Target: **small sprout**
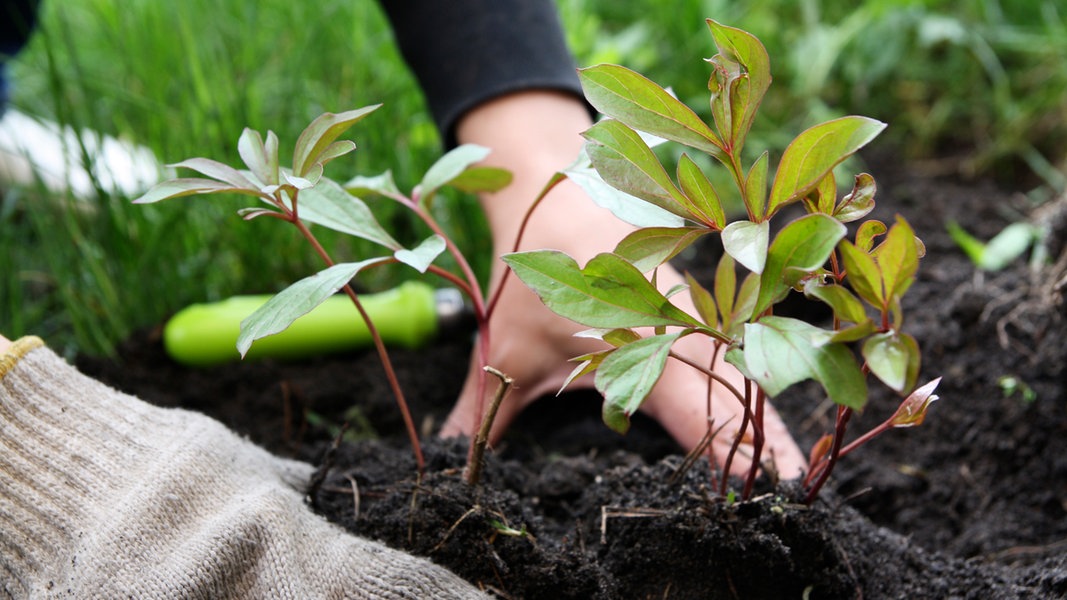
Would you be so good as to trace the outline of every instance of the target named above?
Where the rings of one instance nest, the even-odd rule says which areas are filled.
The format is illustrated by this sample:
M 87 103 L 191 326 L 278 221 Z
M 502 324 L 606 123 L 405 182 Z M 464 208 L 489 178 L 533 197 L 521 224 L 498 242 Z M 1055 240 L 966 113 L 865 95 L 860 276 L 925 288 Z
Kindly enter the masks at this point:
M 1024 381 L 1014 376 L 1009 375 L 1005 375 L 998 378 L 997 383 L 1006 399 L 1019 394 L 1024 404 L 1031 404 L 1037 400 L 1037 393 Z
M 946 226 L 949 234 L 979 270 L 994 272 L 1002 270 L 1030 249 L 1039 238 L 1039 229 L 1029 223 L 1019 222 L 1010 224 L 988 242 L 982 242 L 966 231 L 954 221 L 949 221 Z
M 511 537 L 522 538 L 531 537 L 524 523 L 520 529 L 516 529 L 510 526 L 505 522 L 495 519 L 490 519 L 489 524 L 498 534 Z
M 932 403 L 940 398 L 933 393 L 942 378 L 939 377 L 912 392 L 899 407 L 891 419 L 891 426 L 895 428 L 911 427 L 922 424 L 925 418 L 927 410 Z

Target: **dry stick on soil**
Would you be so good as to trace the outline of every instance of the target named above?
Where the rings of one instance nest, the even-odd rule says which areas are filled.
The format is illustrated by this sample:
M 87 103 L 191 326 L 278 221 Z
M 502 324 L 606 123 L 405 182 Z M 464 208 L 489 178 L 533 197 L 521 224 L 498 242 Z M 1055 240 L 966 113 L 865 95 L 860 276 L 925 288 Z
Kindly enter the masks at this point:
M 630 508 L 606 505 L 601 507 L 601 545 L 607 544 L 607 522 L 609 518 L 638 518 L 659 517 L 669 514 L 669 510 L 643 507 Z
M 477 485 L 480 479 L 485 449 L 487 445 L 493 422 L 500 405 L 510 388 L 513 382 L 512 378 L 492 367 L 485 365 L 484 370 L 500 379 L 500 384 L 494 397 L 483 419 L 472 448 L 471 460 L 468 462 L 466 479 L 469 485 Z
M 333 465 L 336 453 L 341 441 L 349 426 L 348 422 L 342 423 L 342 425 L 336 437 L 324 455 L 322 461 L 309 480 L 306 497 L 306 501 L 314 508 L 318 509 L 318 493 L 328 474 Z
M 353 497 L 353 522 L 358 520 L 360 513 L 360 495 L 357 480 L 349 474 L 344 474 L 345 477 L 349 482 L 351 486 L 351 490 Z

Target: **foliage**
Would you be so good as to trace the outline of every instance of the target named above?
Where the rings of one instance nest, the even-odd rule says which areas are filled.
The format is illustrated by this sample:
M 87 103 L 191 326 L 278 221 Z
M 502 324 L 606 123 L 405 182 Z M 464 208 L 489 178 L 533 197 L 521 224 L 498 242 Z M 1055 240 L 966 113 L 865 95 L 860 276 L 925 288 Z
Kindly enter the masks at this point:
M 469 296 L 479 323 L 483 348 L 488 348 L 488 311 L 478 280 L 464 257 L 446 235 L 428 211 L 436 193 L 445 186 L 455 186 L 471 192 L 495 191 L 511 182 L 509 174 L 496 168 L 474 166 L 488 154 L 488 149 L 470 145 L 457 147 L 432 165 L 410 195 L 401 194 L 389 171 L 374 178 L 358 177 L 345 187 L 324 176 L 324 165 L 355 150 L 355 143 L 339 137 L 381 106 L 375 105 L 336 114 L 327 112 L 311 122 L 299 136 L 293 149 L 291 167 L 282 166 L 277 135 L 271 130 L 265 136 L 247 127 L 238 140 L 238 152 L 246 169 L 238 170 L 221 162 L 205 158 L 191 158 L 170 166 L 197 171 L 204 177 L 177 178 L 159 183 L 135 200 L 135 204 L 149 204 L 174 198 L 220 194 L 234 194 L 253 197 L 263 203 L 241 209 L 238 214 L 249 221 L 265 217 L 288 222 L 297 228 L 327 267 L 300 280 L 275 295 L 242 322 L 236 346 L 243 357 L 255 341 L 280 332 L 341 290 L 352 300 L 369 329 L 406 425 L 420 473 L 424 465 L 418 438 L 400 384 L 392 368 L 386 348 L 350 282 L 365 271 L 385 264 L 402 263 L 421 273 L 428 271 L 443 277 Z M 426 224 L 433 234 L 412 248 L 402 245 L 381 225 L 365 202 L 355 192 L 364 195 L 376 194 L 394 200 Z M 310 228 L 313 224 L 370 242 L 380 249 L 378 255 L 351 262 L 335 262 Z M 433 264 L 447 248 L 463 272 L 459 276 Z
M 587 161 L 616 192 L 612 207 L 620 217 L 642 225 L 629 208 L 649 203 L 684 222 L 673 226 L 642 226 L 611 251 L 598 255 L 583 267 L 561 252 L 546 250 L 517 253 L 503 259 L 552 311 L 595 330 L 586 334 L 606 341 L 612 348 L 579 358 L 575 376 L 595 371 L 595 387 L 605 395 L 603 418 L 608 425 L 622 433 L 659 378 L 678 338 L 691 335 L 708 336 L 747 380 L 746 390 L 729 389 L 746 410 L 732 450 L 749 434 L 755 456 L 743 495 L 748 497 L 761 460 L 763 403 L 799 381 L 816 380 L 838 407 L 837 428 L 813 452 L 808 477 L 809 499 L 814 498 L 839 456 L 852 449 L 841 445 L 849 417 L 868 403 L 867 373 L 905 398 L 896 414 L 877 431 L 921 423 L 937 382 L 916 388 L 920 364 L 918 343 L 903 330 L 902 297 L 913 282 L 923 248 L 906 221 L 899 215 L 891 226 L 875 220 L 860 221 L 873 210 L 876 185 L 870 174 L 857 175 L 849 192 L 839 197 L 835 168 L 879 134 L 886 125 L 867 117 L 847 116 L 821 123 L 802 132 L 787 146 L 772 177 L 768 152 L 747 163 L 741 154 L 771 80 L 768 53 L 752 34 L 707 20 L 718 53 L 711 60 L 711 123 L 706 122 L 685 104 L 642 75 L 618 65 L 601 65 L 579 70 L 588 101 L 608 117 L 585 132 Z M 709 234 L 719 234 L 724 251 L 711 291 L 690 277 L 688 290 L 699 315 L 682 312 L 645 277 L 680 251 Z M 641 133 L 669 140 L 713 159 L 726 169 L 746 214 L 732 219 L 715 184 L 688 153 L 682 153 L 673 177 Z M 828 305 L 835 315 L 832 329 L 774 314 L 775 307 L 795 290 Z M 790 205 L 799 205 L 806 214 L 780 227 L 771 227 Z M 847 223 L 857 223 L 855 235 L 849 240 Z M 734 270 L 748 271 L 739 286 Z M 556 183 L 580 165 L 558 175 Z M 716 424 L 709 413 L 709 433 Z
M 996 272 L 1005 268 L 1027 251 L 1038 239 L 1038 229 L 1029 223 L 1019 222 L 1009 225 L 987 242 L 983 242 L 970 234 L 954 221 L 950 221 L 946 226 L 951 237 L 980 270 Z

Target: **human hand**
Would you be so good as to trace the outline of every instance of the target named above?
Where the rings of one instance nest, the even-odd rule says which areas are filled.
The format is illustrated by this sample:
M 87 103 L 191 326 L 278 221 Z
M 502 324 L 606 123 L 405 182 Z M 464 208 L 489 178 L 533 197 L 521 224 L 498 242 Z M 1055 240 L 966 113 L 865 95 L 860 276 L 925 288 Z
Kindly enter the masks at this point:
M 5 354 L 10 347 L 12 343 L 7 338 L 0 334 L 0 355 Z
M 582 105 L 572 98 L 548 92 L 527 92 L 499 98 L 477 108 L 459 123 L 459 140 L 493 148 L 488 162 L 512 171 L 515 181 L 505 190 L 481 198 L 494 238 L 496 256 L 509 252 L 525 210 L 552 174 L 568 165 L 577 154 L 582 142 L 578 134 L 592 124 Z M 508 282 L 489 322 L 491 344 L 489 364 L 512 378 L 515 383 L 497 415 L 489 442 L 498 439 L 521 410 L 540 397 L 558 391 L 575 365 L 567 359 L 605 347 L 598 341 L 573 337 L 584 328 L 549 311 L 531 290 L 514 280 Z M 548 248 L 564 251 L 582 264 L 600 252 L 609 251 L 633 228 L 594 204 L 576 185 L 566 181 L 551 192 L 533 214 L 520 249 Z M 686 452 L 696 446 L 708 430 L 707 376 L 684 364 L 670 359 L 660 380 L 641 409 L 663 425 Z M 797 477 L 807 463 L 777 413 L 770 408 L 765 416 L 766 456 L 771 457 L 782 477 Z M 475 357 L 459 399 L 441 430 L 442 435 L 472 434 L 480 421 L 478 395 L 479 362 Z M 713 441 L 713 452 L 720 462 L 725 458 L 744 411 L 741 403 L 717 383 L 711 396 L 713 426 L 727 425 Z M 674 352 L 699 363 L 707 362 L 712 354 L 711 340 L 689 335 L 675 344 Z M 680 274 L 668 267 L 659 271 L 658 282 L 663 291 L 684 281 Z M 713 369 L 736 384 L 743 380 L 737 370 L 720 360 Z M 744 473 L 750 465 L 740 451 L 731 468 L 734 473 Z M 680 309 L 697 314 L 686 294 L 673 297 Z M 503 275 L 503 263 L 495 262 L 491 290 Z M 591 377 L 574 382 L 571 387 L 592 387 Z

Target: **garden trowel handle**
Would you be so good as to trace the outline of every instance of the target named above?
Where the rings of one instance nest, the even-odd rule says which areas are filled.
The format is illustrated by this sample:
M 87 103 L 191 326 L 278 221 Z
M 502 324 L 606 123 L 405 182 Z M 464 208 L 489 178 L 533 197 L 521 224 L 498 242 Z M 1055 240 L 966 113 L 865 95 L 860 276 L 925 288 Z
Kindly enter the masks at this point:
M 360 295 L 360 300 L 386 345 L 413 349 L 430 341 L 442 330 L 459 329 L 469 325 L 469 313 L 458 290 L 448 289 L 436 290 L 422 282 L 407 282 L 389 291 Z M 235 296 L 218 302 L 191 305 L 174 315 L 165 326 L 163 336 L 165 348 L 174 360 L 190 366 L 209 366 L 240 360 L 236 345 L 241 322 L 269 299 L 269 295 Z M 372 344 L 371 335 L 350 299 L 343 294 L 330 298 L 282 332 L 256 341 L 245 358 L 300 359 L 366 347 Z

